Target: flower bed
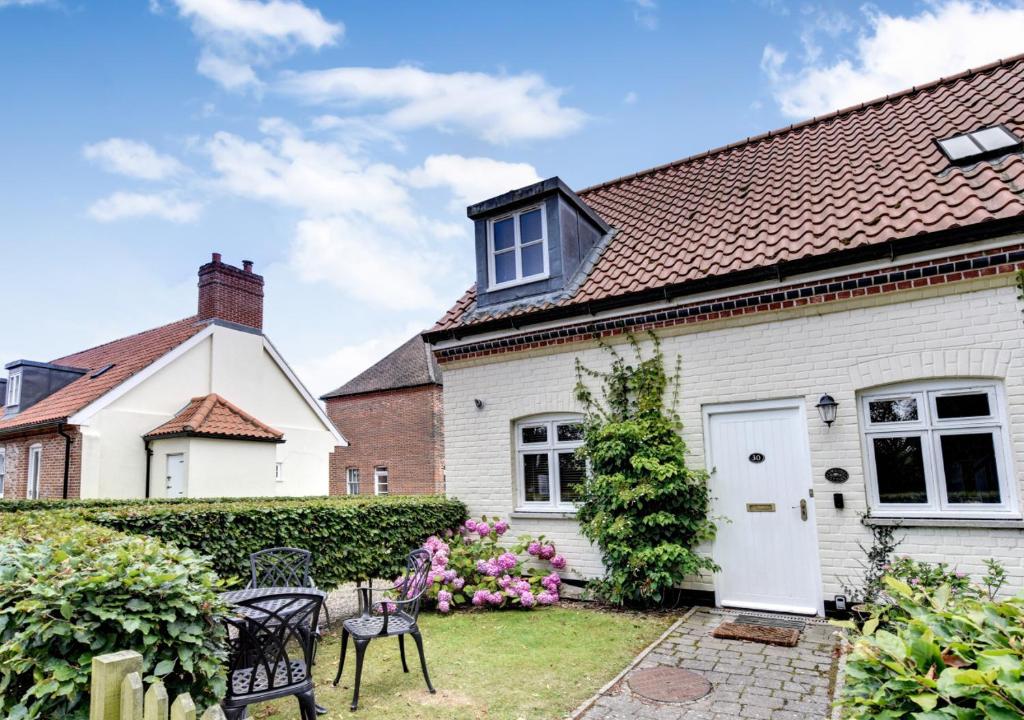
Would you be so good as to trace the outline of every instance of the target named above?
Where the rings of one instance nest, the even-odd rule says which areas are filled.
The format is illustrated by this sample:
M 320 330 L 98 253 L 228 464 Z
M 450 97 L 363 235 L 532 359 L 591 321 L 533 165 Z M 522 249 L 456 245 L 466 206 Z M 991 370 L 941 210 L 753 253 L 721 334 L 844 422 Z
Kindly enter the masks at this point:
M 500 608 L 517 607 L 525 609 L 559 603 L 561 579 L 557 571 L 566 569 L 565 558 L 557 553 L 554 544 L 542 537 L 521 536 L 515 544 L 507 545 L 502 542 L 509 530 L 509 523 L 500 519 L 483 517 L 479 520 L 469 519 L 455 531 L 449 531 L 444 538 L 432 535 L 423 546 L 431 553 L 431 571 L 427 597 L 435 602 L 439 612 L 446 613 L 457 607 Z

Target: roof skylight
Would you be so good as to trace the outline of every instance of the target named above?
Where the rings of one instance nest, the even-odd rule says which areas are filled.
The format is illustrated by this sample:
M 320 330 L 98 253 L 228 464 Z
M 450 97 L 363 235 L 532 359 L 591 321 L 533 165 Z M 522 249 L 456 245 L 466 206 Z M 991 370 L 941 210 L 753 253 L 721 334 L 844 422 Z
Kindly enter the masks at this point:
M 1003 126 L 999 125 L 980 129 L 970 133 L 961 134 L 937 141 L 941 149 L 953 163 L 962 163 L 987 158 L 1011 152 L 1021 148 L 1022 142 L 1019 138 Z

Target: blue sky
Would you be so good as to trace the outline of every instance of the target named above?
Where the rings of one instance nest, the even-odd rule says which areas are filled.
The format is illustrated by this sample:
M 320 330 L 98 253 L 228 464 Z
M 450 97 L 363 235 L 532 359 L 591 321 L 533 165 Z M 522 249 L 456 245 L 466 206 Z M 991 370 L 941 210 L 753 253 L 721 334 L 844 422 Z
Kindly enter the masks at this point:
M 465 204 L 556 174 L 577 189 L 1024 50 L 1024 12 L 1018 4 L 957 1 L 880 3 L 780 0 L 726 0 L 710 3 L 627 0 L 552 3 L 362 2 L 267 0 L 0 0 L 0 258 L 6 296 L 0 359 L 48 359 L 194 313 L 196 269 L 216 250 L 232 263 L 251 258 L 266 278 L 266 331 L 315 393 L 330 390 L 433 321 L 473 282 L 470 228 Z

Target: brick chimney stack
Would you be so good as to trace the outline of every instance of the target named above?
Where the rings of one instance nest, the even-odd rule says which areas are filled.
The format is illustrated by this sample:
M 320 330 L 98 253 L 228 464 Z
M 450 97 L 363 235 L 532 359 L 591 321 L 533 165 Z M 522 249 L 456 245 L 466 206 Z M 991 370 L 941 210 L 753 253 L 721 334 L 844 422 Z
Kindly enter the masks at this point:
M 263 277 L 252 272 L 253 261 L 245 260 L 241 269 L 222 262 L 220 253 L 214 252 L 210 262 L 201 266 L 198 272 L 198 317 L 201 321 L 217 319 L 262 330 L 263 312 Z

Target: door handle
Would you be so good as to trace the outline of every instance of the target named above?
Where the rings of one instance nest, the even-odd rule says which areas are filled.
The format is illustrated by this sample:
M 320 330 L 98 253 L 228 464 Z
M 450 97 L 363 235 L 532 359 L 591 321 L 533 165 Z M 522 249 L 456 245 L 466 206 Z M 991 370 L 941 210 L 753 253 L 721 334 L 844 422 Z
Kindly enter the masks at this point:
M 807 521 L 808 517 L 807 503 L 806 499 L 800 499 L 800 513 L 802 521 Z

